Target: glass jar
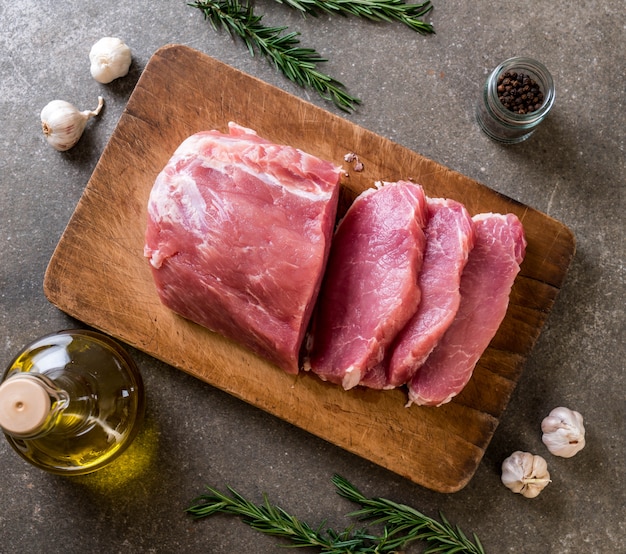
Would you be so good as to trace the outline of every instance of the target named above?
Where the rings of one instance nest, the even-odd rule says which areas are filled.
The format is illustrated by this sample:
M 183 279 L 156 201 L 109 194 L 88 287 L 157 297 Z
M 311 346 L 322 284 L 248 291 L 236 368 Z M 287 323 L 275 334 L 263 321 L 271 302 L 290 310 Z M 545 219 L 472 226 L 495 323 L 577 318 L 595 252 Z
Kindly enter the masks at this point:
M 143 420 L 144 408 L 144 390 L 142 378 L 134 362 L 121 346 L 106 335 L 88 330 L 68 330 L 42 337 L 24 348 L 9 365 L 0 381 L 0 427 L 9 443 L 21 457 L 36 467 L 61 475 L 80 475 L 100 469 L 118 457 L 133 441 Z
M 514 57 L 503 62 L 494 69 L 486 81 L 477 108 L 476 116 L 479 126 L 492 140 L 507 144 L 518 143 L 527 139 L 541 122 L 545 119 L 552 107 L 555 99 L 555 90 L 552 76 L 543 64 L 533 59 L 522 57 Z M 537 83 L 543 95 L 543 101 L 540 107 L 534 111 L 523 114 L 519 114 L 505 107 L 500 100 L 498 94 L 498 77 L 507 72 L 514 72 L 526 74 Z

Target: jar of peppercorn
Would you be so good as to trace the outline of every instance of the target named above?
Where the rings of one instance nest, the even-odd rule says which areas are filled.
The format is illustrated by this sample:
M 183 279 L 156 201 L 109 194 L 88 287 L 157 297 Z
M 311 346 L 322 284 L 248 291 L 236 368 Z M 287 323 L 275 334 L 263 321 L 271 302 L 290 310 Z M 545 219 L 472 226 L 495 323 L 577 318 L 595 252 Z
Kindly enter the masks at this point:
M 511 144 L 521 142 L 528 138 L 548 114 L 554 102 L 555 94 L 553 79 L 546 67 L 538 61 L 523 57 L 515 57 L 502 62 L 489 76 L 483 89 L 477 109 L 477 120 L 482 130 L 492 139 L 499 142 Z

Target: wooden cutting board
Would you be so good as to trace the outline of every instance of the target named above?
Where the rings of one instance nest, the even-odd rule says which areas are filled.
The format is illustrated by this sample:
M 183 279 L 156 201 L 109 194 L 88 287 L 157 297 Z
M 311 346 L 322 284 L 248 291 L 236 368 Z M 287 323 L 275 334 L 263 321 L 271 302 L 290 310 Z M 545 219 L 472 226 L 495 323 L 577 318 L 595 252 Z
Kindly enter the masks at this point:
M 75 318 L 309 432 L 435 491 L 457 492 L 471 479 L 492 437 L 531 350 L 552 307 L 575 250 L 573 235 L 564 225 L 439 164 L 185 46 L 171 44 L 157 51 L 148 63 L 52 257 L 44 279 L 44 293 L 53 304 Z M 528 239 L 527 255 L 512 292 L 509 311 L 497 335 L 481 359 L 469 384 L 452 402 L 439 408 L 405 407 L 406 395 L 402 390 L 386 391 L 352 390 L 347 392 L 310 374 L 288 375 L 229 341 L 171 313 L 160 304 L 143 250 L 147 200 L 155 178 L 177 147 L 189 134 L 215 128 L 225 131 L 229 120 L 256 130 L 262 136 L 278 143 L 289 144 L 345 167 L 341 212 L 354 196 L 379 180 L 411 179 L 423 185 L 427 195 L 453 198 L 464 203 L 470 212 L 514 212 L 523 222 Z M 353 151 L 365 165 L 358 173 L 343 158 Z

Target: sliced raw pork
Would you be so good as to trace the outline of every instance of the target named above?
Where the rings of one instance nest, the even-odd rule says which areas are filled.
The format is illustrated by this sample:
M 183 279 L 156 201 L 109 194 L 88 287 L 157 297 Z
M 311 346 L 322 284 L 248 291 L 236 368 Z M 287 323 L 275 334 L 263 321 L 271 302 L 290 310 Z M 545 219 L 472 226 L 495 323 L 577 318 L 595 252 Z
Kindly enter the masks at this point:
M 387 347 L 417 309 L 420 295 L 417 279 L 422 263 L 425 240 L 423 229 L 426 221 L 426 207 L 424 194 L 421 186 L 405 181 L 386 183 L 378 188 L 365 191 L 354 202 L 340 223 L 334 237 L 326 274 L 313 320 L 312 330 L 308 341 L 310 369 L 325 380 L 342 385 L 346 390 L 356 386 L 368 369 L 381 361 Z
M 514 214 L 480 214 L 473 217 L 475 236 L 475 244 L 461 278 L 461 301 L 455 319 L 433 351 L 409 383 L 409 404 L 414 403 L 421 405 L 437 406 L 447 402 L 461 391 L 469 380 L 480 357 L 496 333 L 507 311 L 510 291 L 524 256 L 526 244 L 522 224 Z
M 474 231 L 471 217 L 463 205 L 453 200 L 427 198 L 428 222 L 425 230 L 426 238 L 426 246 L 422 269 L 418 279 L 421 292 L 421 301 L 417 311 L 398 335 L 382 363 L 368 372 L 361 384 L 373 388 L 393 388 L 405 384 L 426 359 L 455 318 L 460 302 L 460 282 L 462 273 L 474 244 Z
M 297 373 L 299 366 L 299 350 L 318 294 L 330 247 L 338 201 L 340 168 L 294 148 L 271 143 L 250 130 L 231 123 L 228 134 L 212 131 L 196 133 L 182 143 L 157 178 L 150 195 L 144 253 L 149 260 L 159 296 L 164 305 L 184 317 L 242 344 L 291 373 Z

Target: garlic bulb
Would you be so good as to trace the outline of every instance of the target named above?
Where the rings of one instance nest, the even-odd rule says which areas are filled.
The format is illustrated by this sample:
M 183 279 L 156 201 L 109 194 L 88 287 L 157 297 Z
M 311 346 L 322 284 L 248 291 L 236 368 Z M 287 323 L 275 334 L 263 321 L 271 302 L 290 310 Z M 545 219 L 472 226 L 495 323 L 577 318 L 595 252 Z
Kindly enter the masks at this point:
M 503 461 L 501 479 L 503 484 L 515 493 L 519 493 L 528 498 L 535 498 L 550 482 L 550 476 L 547 467 L 546 461 L 540 456 L 525 452 L 517 451 Z
M 98 97 L 98 105 L 96 109 L 92 111 L 79 111 L 75 106 L 68 102 L 60 100 L 54 100 L 50 102 L 42 109 L 41 114 L 42 131 L 49 144 L 59 151 L 65 151 L 73 147 L 78 141 L 82 135 L 87 121 L 92 117 L 98 115 L 103 107 L 104 101 L 102 97 Z
M 559 407 L 552 410 L 548 416 L 542 421 L 541 428 L 543 432 L 542 440 L 552 454 L 567 458 L 571 457 L 584 448 L 585 444 L 585 429 L 583 425 L 583 418 L 581 414 L 565 407 Z
M 92 77 L 97 81 L 101 83 L 106 84 L 120 77 L 127 75 L 131 64 L 132 59 L 131 50 L 123 41 L 118 38 L 112 37 L 104 37 L 94 44 L 90 50 L 89 57 L 91 64 L 90 69 Z

